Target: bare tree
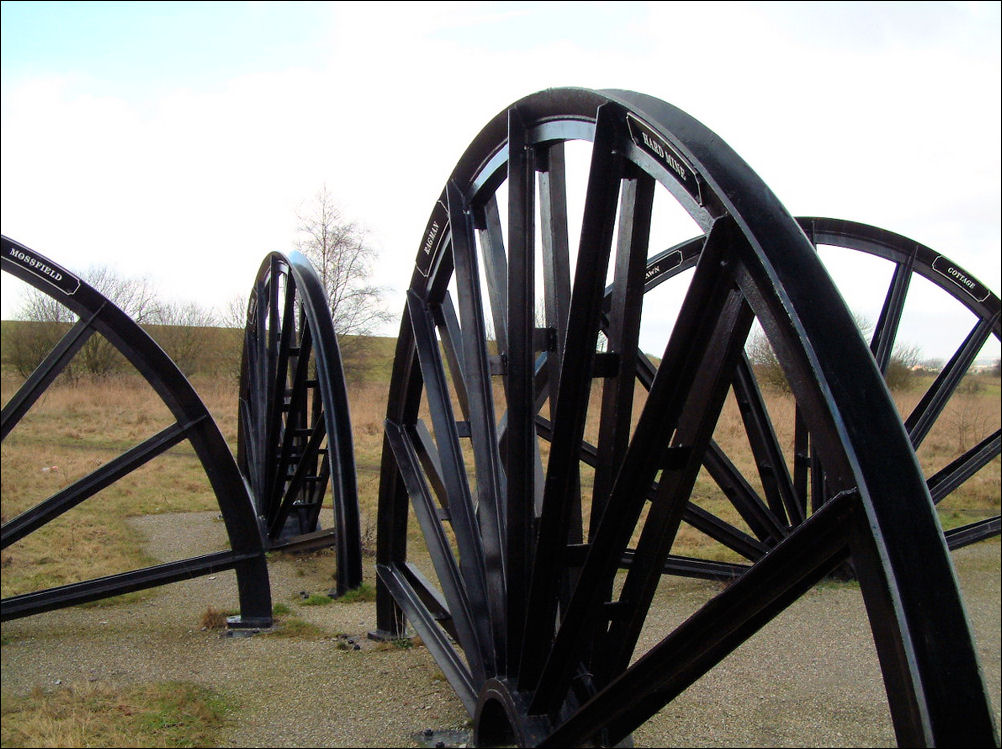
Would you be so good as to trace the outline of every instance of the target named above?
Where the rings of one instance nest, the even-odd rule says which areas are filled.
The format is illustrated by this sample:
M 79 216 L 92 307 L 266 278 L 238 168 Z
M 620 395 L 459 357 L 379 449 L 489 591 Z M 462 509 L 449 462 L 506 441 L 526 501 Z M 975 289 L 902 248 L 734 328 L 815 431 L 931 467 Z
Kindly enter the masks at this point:
M 362 342 L 359 337 L 370 335 L 377 326 L 391 319 L 391 315 L 383 308 L 384 289 L 369 283 L 376 252 L 368 243 L 365 229 L 358 224 L 345 218 L 337 206 L 324 184 L 307 209 L 297 215 L 299 236 L 297 247 L 313 264 L 325 289 L 345 366 L 357 370 L 360 364 Z
M 208 329 L 216 326 L 217 319 L 214 311 L 195 302 L 171 302 L 160 304 L 148 320 L 153 327 L 149 332 L 185 375 L 190 376 L 200 369 L 204 369 L 213 348 L 212 334 Z
M 237 328 L 241 329 L 245 328 L 247 320 L 248 298 L 246 295 L 235 295 L 219 307 L 216 312 L 216 316 L 219 326 L 226 328 Z
M 37 366 L 77 318 L 70 310 L 48 295 L 31 287 L 26 294 L 23 302 L 15 317 L 32 324 L 14 328 L 5 346 L 10 346 L 10 352 L 5 350 L 5 355 L 20 373 L 26 376 Z M 106 266 L 92 266 L 83 274 L 83 278 L 113 303 L 138 322 L 142 322 L 157 309 L 155 290 L 147 278 L 124 278 Z M 64 373 L 73 380 L 83 371 L 95 375 L 107 375 L 124 365 L 124 360 L 111 343 L 96 333 L 86 343 Z

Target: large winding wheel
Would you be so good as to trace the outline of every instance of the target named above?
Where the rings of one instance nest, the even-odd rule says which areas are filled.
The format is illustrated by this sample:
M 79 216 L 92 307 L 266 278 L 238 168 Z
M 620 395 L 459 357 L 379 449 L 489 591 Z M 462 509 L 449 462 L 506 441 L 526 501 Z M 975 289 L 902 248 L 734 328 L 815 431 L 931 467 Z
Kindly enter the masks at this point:
M 407 621 L 422 638 L 474 720 L 478 745 L 615 745 L 828 574 L 850 563 L 860 581 L 898 739 L 902 744 L 997 744 L 991 713 L 945 542 L 927 485 L 875 361 L 801 228 L 742 160 L 702 124 L 662 101 L 631 92 L 557 89 L 526 97 L 490 122 L 462 156 L 432 212 L 408 291 L 388 402 L 379 506 L 379 628 L 385 636 L 403 636 Z M 763 403 L 743 349 L 756 321 L 781 361 L 818 476 L 806 505 L 806 492 L 778 499 L 788 520 L 780 527 L 764 493 L 738 486 L 730 514 L 706 506 L 698 484 L 701 468 L 711 462 L 736 481 L 742 474 L 714 444 L 727 398 Z M 690 563 L 671 554 L 683 522 L 747 561 L 692 560 L 707 567 L 719 563 L 735 580 L 644 654 L 634 652 L 656 589 L 667 567 Z M 685 212 L 702 232 L 696 264 L 680 292 L 680 308 L 653 359 L 640 355 L 640 331 L 659 311 L 643 304 L 650 243 L 671 211 Z M 758 429 L 777 470 L 794 462 L 764 422 Z M 646 362 L 648 391 L 636 389 L 638 362 Z M 579 181 L 568 164 L 583 151 L 586 164 Z M 580 242 L 571 249 L 569 223 L 580 219 Z
M 742 573 L 767 548 L 773 547 L 808 517 L 824 494 L 824 470 L 822 462 L 811 457 L 811 439 L 799 410 L 793 413 L 791 471 L 780 447 L 775 417 L 769 412 L 752 364 L 742 359 L 731 387 L 741 412 L 744 435 L 755 460 L 752 472 L 737 467 L 722 445 L 712 441 L 703 466 L 726 500 L 726 512 L 708 512 L 697 504 L 691 504 L 683 521 L 695 528 L 727 527 L 728 533 L 710 532 L 738 561 L 729 564 L 713 559 L 669 555 L 665 571 L 688 576 L 725 580 Z M 887 374 L 914 278 L 922 277 L 948 293 L 951 302 L 968 310 L 971 326 L 944 367 L 903 421 L 913 447 L 917 451 L 939 421 L 951 418 L 948 408 L 964 377 L 989 337 L 1000 338 L 1000 299 L 962 267 L 926 246 L 895 233 L 856 222 L 829 218 L 806 217 L 796 219 L 815 245 L 865 253 L 883 261 L 890 267 L 889 280 L 869 346 L 881 372 Z M 1000 431 L 997 424 L 987 424 L 987 416 L 981 430 L 965 449 L 957 449 L 946 459 L 939 455 L 937 470 L 928 472 L 927 482 L 931 497 L 937 505 L 948 499 L 1000 455 Z M 649 257 L 643 290 L 648 293 L 695 267 L 706 238 L 696 237 Z M 958 513 L 982 515 L 944 531 L 951 550 L 1000 534 L 1000 515 L 964 509 L 962 499 Z M 638 354 L 637 377 L 640 385 L 649 390 L 656 368 L 643 353 Z M 584 460 L 596 452 L 589 444 L 583 450 Z M 606 289 L 607 305 L 612 305 L 614 288 Z M 747 534 L 761 547 L 749 549 Z M 735 513 L 743 522 L 730 522 Z M 713 549 L 708 556 L 722 556 Z
M 355 465 L 346 386 L 337 342 L 326 297 L 316 273 L 306 257 L 296 251 L 288 256 L 275 252 L 264 259 L 250 296 L 241 374 L 238 422 L 238 463 L 248 480 L 261 525 L 271 548 L 311 545 L 318 537 L 334 542 L 337 558 L 337 594 L 359 586 L 362 581 L 361 547 Z M 333 533 L 320 531 L 319 517 L 330 486 L 333 506 Z
M 238 583 L 241 617 L 231 620 L 231 626 L 253 627 L 270 626 L 272 619 L 270 592 L 264 548 L 250 497 L 232 455 L 210 414 L 180 370 L 140 326 L 86 282 L 42 255 L 4 236 L 2 240 L 2 269 L 34 287 L 74 313 L 79 318 L 2 408 L 2 432 L 4 440 L 94 334 L 101 334 L 139 371 L 169 410 L 175 422 L 1 526 L 3 549 L 40 529 L 84 501 L 101 502 L 97 494 L 180 443 L 188 441 L 199 459 L 217 500 L 231 548 L 219 552 L 4 598 L 2 602 L 2 620 L 6 620 L 231 569 L 235 571 Z M 80 559 L 81 569 L 86 569 L 87 559 Z M 54 548 L 53 554 L 66 553 Z

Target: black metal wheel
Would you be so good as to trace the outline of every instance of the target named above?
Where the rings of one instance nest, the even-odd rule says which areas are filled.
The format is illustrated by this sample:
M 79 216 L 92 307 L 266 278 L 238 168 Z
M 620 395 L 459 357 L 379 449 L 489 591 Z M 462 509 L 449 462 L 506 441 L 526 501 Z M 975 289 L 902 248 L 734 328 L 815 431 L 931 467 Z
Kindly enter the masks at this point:
M 4 549 L 40 529 L 84 501 L 101 502 L 98 493 L 182 442 L 190 442 L 215 494 L 230 543 L 229 550 L 4 598 L 2 602 L 2 620 L 11 619 L 231 569 L 237 576 L 241 614 L 230 626 L 252 627 L 270 626 L 272 618 L 269 582 L 264 549 L 250 497 L 232 455 L 207 410 L 177 366 L 135 322 L 87 283 L 42 255 L 6 237 L 2 238 L 2 269 L 51 297 L 79 318 L 2 408 L 2 432 L 4 441 L 93 335 L 101 334 L 139 371 L 170 411 L 174 423 L 2 525 L 2 545 Z M 81 569 L 86 569 L 87 559 L 80 559 Z
M 965 268 L 926 246 L 895 233 L 853 221 L 819 217 L 804 217 L 796 219 L 815 246 L 861 252 L 883 261 L 886 268 L 867 266 L 865 274 L 886 276 L 888 283 L 870 340 L 870 349 L 881 372 L 887 377 L 900 325 L 916 280 L 921 278 L 947 293 L 935 299 L 940 315 L 951 304 L 967 309 L 971 322 L 950 358 L 907 415 L 902 417 L 912 446 L 917 452 L 939 421 L 975 421 L 966 415 L 954 415 L 947 409 L 989 336 L 1000 339 L 1000 299 Z M 731 385 L 741 404 L 747 438 L 756 458 L 757 480 L 765 498 L 754 496 L 755 505 L 769 508 L 771 527 L 791 529 L 809 515 L 812 491 L 821 492 L 824 480 L 821 463 L 810 458 L 810 438 L 799 415 L 795 414 L 793 474 L 773 448 L 776 432 L 760 394 L 754 389 L 754 368 L 749 366 Z M 936 452 L 954 449 L 950 455 L 937 454 L 934 469 L 926 472 L 930 495 L 937 505 L 948 499 L 1001 454 L 1002 444 L 998 422 L 985 413 L 975 423 L 943 424 L 953 432 L 959 427 L 973 433 Z M 698 236 L 650 257 L 645 278 L 645 294 L 695 266 L 705 238 Z M 1000 516 L 990 511 L 972 511 L 961 505 L 953 511 L 967 520 L 945 531 L 948 547 L 953 550 L 1000 534 Z M 736 483 L 750 488 L 751 482 L 720 467 L 731 462 L 711 459 L 704 466 L 740 511 L 745 498 L 736 492 Z M 669 568 L 678 573 L 725 579 L 736 571 L 707 564 L 669 559 Z M 654 367 L 641 355 L 638 365 L 638 382 L 649 389 Z M 758 532 L 758 540 L 773 546 L 781 537 Z M 721 447 L 714 443 L 712 455 L 723 455 Z M 613 289 L 606 289 L 610 302 Z
M 860 581 L 900 743 L 995 743 L 993 721 L 944 539 L 922 473 L 873 359 L 802 230 L 744 162 L 704 126 L 670 105 L 635 92 L 556 89 L 524 98 L 490 122 L 462 156 L 435 207 L 419 247 L 398 342 L 388 403 L 378 518 L 378 626 L 383 637 L 402 636 L 410 622 L 475 720 L 478 745 L 512 742 L 524 745 L 616 744 L 832 571 L 850 562 Z M 810 458 L 825 466 L 810 509 L 794 494 L 782 508 L 801 517 L 780 527 L 773 512 L 714 445 L 731 384 L 748 375 L 752 411 L 761 404 L 743 347 L 756 321 L 777 353 L 810 442 Z M 704 233 L 673 324 L 665 327 L 658 359 L 641 357 L 640 331 L 660 310 L 644 304 L 650 238 L 681 212 Z M 735 581 L 644 654 L 634 651 L 665 566 L 688 564 L 726 571 Z M 747 560 L 744 564 L 672 556 L 683 521 Z M 726 518 L 705 507 L 696 482 L 708 461 L 733 478 L 736 511 Z M 777 464 L 788 460 L 764 421 L 759 431 Z M 581 198 L 580 239 L 574 256 L 570 240 L 575 195 Z M 638 361 L 649 364 L 649 392 L 637 392 Z M 583 152 L 587 167 L 578 184 L 569 154 Z
M 306 257 L 295 252 L 288 256 L 272 252 L 263 262 L 250 296 L 242 365 L 238 421 L 238 463 L 247 478 L 262 527 L 272 549 L 334 543 L 337 559 L 337 595 L 359 586 L 362 580 L 361 548 L 356 476 L 346 385 L 328 304 L 317 275 Z M 319 529 L 320 512 L 330 486 L 334 511 L 333 526 L 327 533 Z

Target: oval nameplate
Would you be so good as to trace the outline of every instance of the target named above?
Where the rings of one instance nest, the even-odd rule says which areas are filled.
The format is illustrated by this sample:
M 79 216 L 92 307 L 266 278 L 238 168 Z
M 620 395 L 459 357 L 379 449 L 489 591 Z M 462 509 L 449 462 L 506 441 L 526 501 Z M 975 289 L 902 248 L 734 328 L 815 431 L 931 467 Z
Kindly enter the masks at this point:
M 962 289 L 978 302 L 984 302 L 990 295 L 990 291 L 969 273 L 952 262 L 947 258 L 941 255 L 932 262 L 932 268 L 940 274 L 951 281 Z

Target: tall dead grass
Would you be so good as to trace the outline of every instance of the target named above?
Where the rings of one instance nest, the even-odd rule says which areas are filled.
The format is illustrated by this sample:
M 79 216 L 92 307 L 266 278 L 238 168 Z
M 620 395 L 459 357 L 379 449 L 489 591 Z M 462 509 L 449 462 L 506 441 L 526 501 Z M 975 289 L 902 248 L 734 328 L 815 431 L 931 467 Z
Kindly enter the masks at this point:
M 169 412 L 145 381 L 135 374 L 51 386 L 3 443 L 0 509 L 4 522 L 82 477 L 172 422 Z M 0 576 L 4 595 L 120 572 L 148 563 L 139 550 L 140 541 L 126 523 L 128 517 L 153 513 L 213 510 L 218 505 L 198 460 L 188 443 L 181 444 L 3 552 Z M 997 428 L 1002 418 L 997 377 L 957 392 L 917 453 L 926 475 L 931 475 Z M 382 379 L 350 385 L 349 395 L 362 525 L 369 549 L 374 546 L 387 385 Z M 940 505 L 944 525 L 948 527 L 999 511 L 1000 460 L 996 458 Z M 714 433 L 715 439 L 760 496 L 762 490 L 737 403 L 729 394 Z M 192 381 L 234 453 L 237 433 L 237 381 L 231 376 L 195 377 Z M 766 393 L 767 408 L 792 473 L 795 403 L 788 393 Z M 694 502 L 744 529 L 744 524 L 725 496 L 703 470 L 698 477 L 693 494 Z M 675 552 L 731 558 L 726 548 L 715 549 L 703 535 L 684 525 Z M 596 443 L 601 409 L 601 382 L 595 382 L 589 409 L 585 440 Z M 587 529 L 594 471 L 581 468 L 584 525 Z M 897 407 L 905 416 L 916 406 L 924 387 L 896 393 Z M 464 439 L 464 456 L 472 490 L 476 493 L 476 474 L 470 442 Z M 7 400 L 20 384 L 20 378 L 6 371 L 2 378 L 3 399 Z M 638 386 L 635 393 L 633 422 L 634 426 L 647 394 Z M 499 381 L 495 381 L 496 417 L 503 418 L 503 393 Z M 542 465 L 548 460 L 549 444 L 540 440 Z M 434 430 L 424 405 L 422 412 L 430 429 Z M 456 404 L 456 419 L 463 418 Z

